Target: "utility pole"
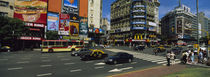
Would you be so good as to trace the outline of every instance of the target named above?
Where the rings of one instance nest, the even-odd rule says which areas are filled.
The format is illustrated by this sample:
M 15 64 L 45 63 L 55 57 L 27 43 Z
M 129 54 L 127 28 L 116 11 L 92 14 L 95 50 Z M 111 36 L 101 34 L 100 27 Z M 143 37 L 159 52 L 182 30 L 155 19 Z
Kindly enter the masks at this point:
M 199 41 L 200 43 L 199 36 L 199 21 L 198 8 L 198 0 L 196 0 L 196 4 L 197 16 L 197 26 L 198 32 L 197 30 L 198 35 L 197 36 L 197 41 L 199 47 Z

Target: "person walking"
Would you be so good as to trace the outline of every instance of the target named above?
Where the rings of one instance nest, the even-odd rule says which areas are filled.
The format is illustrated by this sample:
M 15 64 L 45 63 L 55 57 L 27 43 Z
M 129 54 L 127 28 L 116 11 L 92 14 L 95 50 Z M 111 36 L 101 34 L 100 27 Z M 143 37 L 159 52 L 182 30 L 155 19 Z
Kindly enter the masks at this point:
M 193 65 L 194 61 L 194 52 L 191 52 L 191 62 Z
M 198 58 L 199 61 L 197 62 L 202 63 L 203 63 L 203 51 L 200 51 L 198 57 Z
M 171 56 L 171 60 L 173 66 L 175 63 L 175 56 L 174 52 L 170 52 L 172 53 L 170 54 Z
M 171 55 L 169 50 L 166 55 L 167 63 L 168 63 L 167 66 L 170 66 L 170 59 Z

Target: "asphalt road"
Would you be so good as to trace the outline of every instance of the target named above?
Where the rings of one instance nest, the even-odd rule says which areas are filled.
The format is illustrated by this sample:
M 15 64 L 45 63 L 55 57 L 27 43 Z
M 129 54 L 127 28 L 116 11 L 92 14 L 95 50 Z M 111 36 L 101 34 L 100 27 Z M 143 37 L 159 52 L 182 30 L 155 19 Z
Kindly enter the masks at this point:
M 70 56 L 70 52 L 54 53 L 41 53 L 37 51 L 23 51 L 19 52 L 8 52 L 0 53 L 0 77 L 103 77 L 115 74 L 132 71 L 151 67 L 161 65 L 145 60 L 143 60 L 139 58 L 135 58 L 133 62 L 131 63 L 126 63 L 114 65 L 107 65 L 103 63 L 105 61 L 101 60 L 83 61 L 81 61 L 79 57 L 76 57 Z M 112 55 L 116 52 L 111 52 L 107 50 L 103 50 L 110 55 Z

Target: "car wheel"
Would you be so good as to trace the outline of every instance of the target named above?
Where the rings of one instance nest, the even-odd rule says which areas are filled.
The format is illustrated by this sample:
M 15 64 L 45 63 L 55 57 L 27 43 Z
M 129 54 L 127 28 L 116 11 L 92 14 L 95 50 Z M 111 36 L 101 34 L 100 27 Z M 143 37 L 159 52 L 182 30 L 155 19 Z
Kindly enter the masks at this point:
M 117 61 L 114 61 L 113 64 L 117 64 Z
M 129 59 L 128 62 L 131 63 L 132 61 L 132 59 Z

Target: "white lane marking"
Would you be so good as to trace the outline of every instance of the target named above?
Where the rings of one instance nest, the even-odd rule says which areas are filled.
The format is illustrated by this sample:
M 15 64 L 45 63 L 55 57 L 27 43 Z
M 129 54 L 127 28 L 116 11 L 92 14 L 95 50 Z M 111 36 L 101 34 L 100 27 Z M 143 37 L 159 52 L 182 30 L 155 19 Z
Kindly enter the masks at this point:
M 105 65 L 105 63 L 104 62 L 100 62 L 100 63 L 93 64 L 96 65 Z
M 107 72 L 120 72 L 124 70 L 132 69 L 134 67 L 128 67 L 119 69 L 116 68 L 114 69 Z
M 24 68 L 22 67 L 18 67 L 14 68 L 8 68 L 8 70 L 19 70 Z
M 130 64 L 136 64 L 138 62 L 133 62 Z
M 47 57 L 41 57 L 42 59 L 45 58 L 49 58 Z
M 155 60 L 151 62 L 157 62 L 166 61 L 166 59 L 162 59 L 164 60 Z
M 24 61 L 20 62 L 16 62 L 16 63 L 21 64 L 29 63 L 29 61 Z
M 48 76 L 52 75 L 52 73 L 47 73 L 43 74 L 38 74 L 37 77 Z
M 88 61 L 85 63 L 92 63 L 94 61 Z
M 71 59 L 69 59 L 61 59 L 61 61 L 67 61 Z
M 0 59 L 0 61 L 4 61 L 9 59 Z
M 122 66 L 124 64 L 116 64 L 118 65 L 114 65 L 117 66 Z
M 40 67 L 51 67 L 53 65 L 40 65 Z
M 64 63 L 64 65 L 71 65 L 76 63 Z
M 94 69 L 100 69 L 105 67 L 103 66 L 99 66 L 101 67 L 94 67 Z
M 57 56 L 59 58 L 64 57 L 66 56 Z
M 20 59 L 27 60 L 32 58 L 22 58 Z
M 163 61 L 161 62 L 157 62 L 157 64 L 160 64 L 167 63 L 167 61 Z
M 50 62 L 52 60 L 42 60 L 42 62 Z
M 83 70 L 81 69 L 78 69 L 74 70 L 70 70 L 70 72 L 78 72 Z

